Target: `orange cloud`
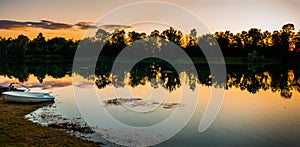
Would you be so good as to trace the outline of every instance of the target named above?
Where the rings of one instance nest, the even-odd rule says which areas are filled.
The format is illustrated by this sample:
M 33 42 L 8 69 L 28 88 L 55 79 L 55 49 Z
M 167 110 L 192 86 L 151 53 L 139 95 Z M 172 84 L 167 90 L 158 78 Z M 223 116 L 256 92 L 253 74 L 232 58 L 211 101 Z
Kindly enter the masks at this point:
M 63 23 L 59 23 L 47 20 L 42 20 L 39 22 L 24 22 L 9 20 L 0 20 L 0 29 L 16 30 L 16 29 L 20 30 L 18 29 L 24 30 L 24 28 L 39 28 L 55 30 L 65 29 L 69 29 L 73 27 L 73 25 Z
M 5 20 L 0 20 L 0 31 L 1 37 L 16 37 L 21 34 L 28 36 L 30 38 L 35 38 L 41 31 L 46 38 L 61 37 L 72 39 L 82 39 L 83 36 L 85 32 L 85 30 L 90 29 L 102 29 L 107 31 L 111 31 L 131 28 L 131 26 L 121 25 L 117 25 L 113 24 L 109 25 L 96 26 L 91 22 L 79 22 L 75 24 L 71 24 L 56 22 L 48 20 L 40 20 L 39 22 L 27 21 L 21 22 L 23 21 Z

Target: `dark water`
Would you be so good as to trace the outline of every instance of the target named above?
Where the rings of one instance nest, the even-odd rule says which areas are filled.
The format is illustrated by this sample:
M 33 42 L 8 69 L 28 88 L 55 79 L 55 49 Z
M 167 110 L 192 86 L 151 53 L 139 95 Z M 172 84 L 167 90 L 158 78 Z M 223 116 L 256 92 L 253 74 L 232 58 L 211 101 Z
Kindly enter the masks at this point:
M 137 127 L 145 127 L 154 125 L 163 121 L 167 118 L 178 108 L 188 108 L 188 104 L 183 106 L 180 100 L 182 91 L 188 91 L 199 94 L 196 110 L 188 124 L 174 136 L 170 139 L 157 145 L 161 146 L 242 146 L 283 146 L 300 145 L 299 139 L 300 131 L 300 68 L 295 65 L 280 65 L 257 63 L 251 63 L 239 61 L 226 65 L 227 73 L 227 78 L 226 82 L 215 80 L 209 69 L 208 65 L 201 61 L 194 64 L 197 70 L 197 76 L 187 70 L 177 73 L 174 67 L 164 61 L 149 59 L 135 65 L 131 71 L 123 71 L 111 74 L 113 62 L 109 60 L 101 61 L 94 67 L 84 63 L 80 66 L 80 72 L 72 73 L 72 63 L 68 62 L 59 63 L 55 62 L 40 63 L 26 62 L 17 63 L 11 62 L 1 63 L 0 72 L 0 85 L 4 86 L 13 81 L 18 81 L 22 82 L 36 91 L 51 91 L 56 98 L 55 103 L 47 107 L 40 109 L 27 116 L 32 120 L 45 125 L 65 121 L 76 123 L 82 126 L 88 125 L 96 131 L 92 133 L 76 133 L 92 140 L 112 145 L 102 137 L 133 143 L 137 137 L 131 134 L 123 138 L 117 138 L 120 130 L 116 128 L 97 128 L 91 123 L 86 123 L 76 103 L 75 90 L 86 95 L 88 102 L 89 90 L 93 89 L 99 96 L 99 101 L 103 102 L 105 108 L 112 117 L 125 124 Z M 198 132 L 199 123 L 202 118 L 211 95 L 212 88 L 225 89 L 224 101 L 217 117 L 209 128 L 204 132 Z M 152 98 L 153 92 L 164 92 L 164 100 Z M 131 98 L 123 91 L 127 89 L 131 91 Z M 178 62 L 175 66 L 189 66 L 184 63 Z M 42 115 L 52 115 L 47 119 L 40 119 Z M 146 113 L 135 112 L 131 109 L 142 111 L 151 110 Z M 115 90 L 122 92 L 116 96 Z M 123 64 L 130 64 L 125 60 Z M 97 115 L 91 112 L 92 117 Z

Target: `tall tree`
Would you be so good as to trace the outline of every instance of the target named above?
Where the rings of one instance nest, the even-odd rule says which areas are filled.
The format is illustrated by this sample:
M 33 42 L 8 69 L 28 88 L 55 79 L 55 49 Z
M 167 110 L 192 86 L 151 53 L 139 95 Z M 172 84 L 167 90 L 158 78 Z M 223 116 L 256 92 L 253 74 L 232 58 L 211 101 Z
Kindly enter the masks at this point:
M 259 44 L 262 38 L 261 30 L 259 29 L 253 28 L 248 31 L 248 36 L 250 40 L 250 51 L 248 52 L 252 52 L 254 50 L 259 50 L 261 48 L 261 44 Z
M 24 56 L 26 51 L 27 45 L 29 43 L 29 39 L 28 37 L 23 35 L 19 35 L 16 39 L 12 40 L 12 41 L 7 47 L 9 48 L 8 53 L 8 55 L 12 55 L 16 56 L 14 55 L 20 56 Z
M 294 25 L 289 23 L 290 24 L 286 24 L 282 27 L 281 38 L 282 49 L 282 53 L 287 53 L 289 51 L 290 45 L 290 39 L 293 37 L 294 33 L 295 32 L 293 32 L 295 28 Z
M 179 46 L 182 46 L 183 42 L 182 41 L 183 35 L 181 31 L 176 30 L 172 27 L 171 27 L 168 29 L 163 31 L 161 35 L 161 37 L 168 40 L 173 42 Z
M 45 54 L 47 55 L 49 53 L 46 47 L 46 42 L 45 38 L 42 33 L 39 33 L 38 36 L 31 41 L 29 42 L 28 47 L 28 52 L 27 52 L 28 54 L 39 55 L 45 55 Z
M 129 45 L 130 44 L 135 41 L 146 37 L 147 36 L 143 33 L 139 33 L 134 31 L 130 32 L 128 32 L 128 38 L 129 36 L 128 41 Z

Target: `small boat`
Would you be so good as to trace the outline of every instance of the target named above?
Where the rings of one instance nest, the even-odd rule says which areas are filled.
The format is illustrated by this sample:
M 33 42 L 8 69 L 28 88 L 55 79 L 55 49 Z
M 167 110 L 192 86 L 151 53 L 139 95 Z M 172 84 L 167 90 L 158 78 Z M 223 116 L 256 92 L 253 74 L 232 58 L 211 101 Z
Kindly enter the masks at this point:
M 19 89 L 14 87 L 14 84 L 18 84 L 26 88 L 27 90 L 28 88 L 23 85 L 19 83 L 11 83 L 8 87 L 0 86 L 0 96 L 1 96 L 3 92 L 10 91 L 20 91 L 24 92 L 26 90 L 22 89 Z
M 26 92 L 14 91 L 11 91 L 7 92 L 2 92 L 4 100 L 8 102 L 12 102 L 29 103 L 34 103 L 49 102 L 53 102 L 55 97 L 51 96 L 49 93 L 33 92 Z

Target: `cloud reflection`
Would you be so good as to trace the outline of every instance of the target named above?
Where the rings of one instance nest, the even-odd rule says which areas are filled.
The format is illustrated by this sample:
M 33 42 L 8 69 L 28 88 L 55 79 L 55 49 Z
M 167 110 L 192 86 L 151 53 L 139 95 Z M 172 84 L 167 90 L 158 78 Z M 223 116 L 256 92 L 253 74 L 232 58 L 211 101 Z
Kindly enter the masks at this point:
M 36 88 L 49 89 L 53 88 L 62 87 L 68 86 L 73 84 L 72 83 L 71 81 L 60 81 L 55 80 L 51 81 L 44 81 L 43 83 L 35 82 L 24 84 L 22 84 L 29 88 Z M 14 83 L 16 81 L 7 80 L 5 81 L 0 83 L 0 86 L 4 86 L 5 87 L 10 85 L 10 83 Z M 15 87 L 19 88 L 23 87 L 21 86 L 17 84 L 16 83 Z

